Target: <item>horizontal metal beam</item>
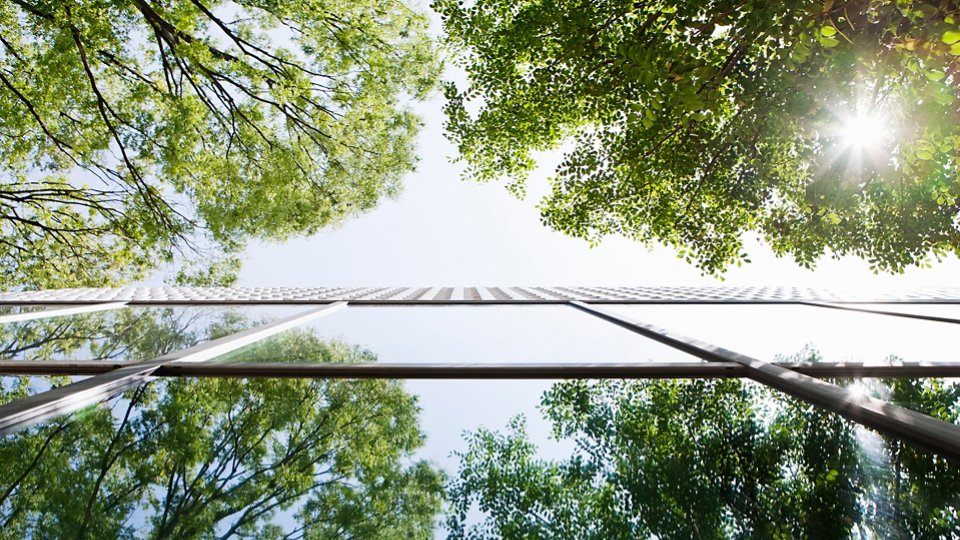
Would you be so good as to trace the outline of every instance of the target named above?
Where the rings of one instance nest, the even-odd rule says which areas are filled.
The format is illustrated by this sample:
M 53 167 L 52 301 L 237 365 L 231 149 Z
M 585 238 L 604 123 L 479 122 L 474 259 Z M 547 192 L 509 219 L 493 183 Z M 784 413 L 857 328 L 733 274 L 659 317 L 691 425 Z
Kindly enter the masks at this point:
M 742 366 L 735 364 L 724 365 L 698 362 L 680 363 L 494 363 L 384 363 L 345 364 L 327 363 L 273 363 L 195 364 L 191 365 L 171 364 L 158 371 L 157 375 L 168 376 L 236 377 L 273 377 L 426 379 L 545 379 L 719 377 L 735 376 Z
M 417 300 L 344 300 L 355 306 L 440 306 L 521 305 L 568 305 L 572 300 L 556 299 L 482 299 L 442 300 L 425 299 Z M 803 300 L 740 299 L 604 299 L 590 302 L 593 306 L 607 304 L 614 305 L 815 305 L 821 303 Z M 324 299 L 259 299 L 215 300 L 179 299 L 177 300 L 131 300 L 124 303 L 133 306 L 228 306 L 251 305 L 294 305 L 309 306 L 330 304 L 334 300 Z M 854 306 L 862 304 L 879 304 L 892 306 L 925 304 L 940 305 L 960 305 L 960 299 L 879 300 L 863 300 L 836 301 L 829 304 L 840 306 Z M 28 301 L 8 300 L 0 300 L 0 306 L 39 305 L 59 305 L 82 306 L 102 304 L 102 301 L 86 300 L 32 300 Z
M 756 381 L 865 425 L 887 435 L 918 445 L 960 464 L 960 427 L 934 418 L 872 397 L 859 395 L 849 390 L 778 365 L 762 361 L 742 354 L 669 331 L 590 304 L 574 301 L 571 305 L 590 314 L 702 359 L 719 362 L 733 362 L 743 365 L 746 369 L 745 375 Z
M 122 391 L 137 386 L 149 378 L 156 369 L 165 364 L 176 361 L 184 363 L 201 362 L 240 348 L 324 315 L 331 313 L 346 307 L 346 302 L 337 302 L 217 339 L 202 343 L 149 361 L 130 364 L 99 375 L 5 404 L 0 406 L 0 435 L 15 432 L 47 419 L 78 410 L 89 405 L 105 400 Z
M 116 302 L 84 304 L 60 308 L 56 308 L 12 314 L 0 315 L 0 324 L 26 321 L 79 314 L 108 310 L 117 309 L 125 307 L 129 302 Z
M 156 376 L 224 377 L 381 378 L 426 379 L 444 378 L 453 379 L 669 378 L 746 377 L 746 368 L 735 362 L 691 362 L 595 363 L 577 362 L 551 363 L 378 363 L 347 364 L 298 362 L 292 363 L 279 361 L 252 363 L 189 363 L 171 362 L 158 367 L 151 375 Z M 851 378 L 960 377 L 960 362 L 909 362 L 897 364 L 883 363 L 819 363 L 775 363 L 781 367 L 819 378 Z M 96 375 L 141 364 L 135 363 L 87 361 L 62 362 L 26 361 L 0 361 L 0 375 Z
M 856 305 L 850 305 L 835 303 L 813 302 L 802 302 L 803 305 L 832 309 L 890 316 L 915 319 L 927 321 L 960 324 L 960 319 L 953 318 L 896 311 L 883 310 L 867 308 Z M 884 304 L 892 307 L 897 304 Z

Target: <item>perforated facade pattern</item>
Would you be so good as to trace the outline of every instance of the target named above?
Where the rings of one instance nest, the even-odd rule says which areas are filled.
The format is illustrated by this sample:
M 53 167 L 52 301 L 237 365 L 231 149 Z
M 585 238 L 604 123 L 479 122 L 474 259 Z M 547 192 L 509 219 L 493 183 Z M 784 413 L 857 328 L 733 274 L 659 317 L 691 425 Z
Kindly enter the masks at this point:
M 750 287 L 728 286 L 704 287 L 661 286 L 619 287 L 519 287 L 474 287 L 252 287 L 218 288 L 163 287 L 85 288 L 0 293 L 0 303 L 56 303 L 60 304 L 109 302 L 150 303 L 292 303 L 347 301 L 358 303 L 555 303 L 575 301 L 597 302 L 652 303 L 826 302 L 960 302 L 960 287 L 934 287 L 878 291 L 874 290 L 828 289 L 800 287 Z

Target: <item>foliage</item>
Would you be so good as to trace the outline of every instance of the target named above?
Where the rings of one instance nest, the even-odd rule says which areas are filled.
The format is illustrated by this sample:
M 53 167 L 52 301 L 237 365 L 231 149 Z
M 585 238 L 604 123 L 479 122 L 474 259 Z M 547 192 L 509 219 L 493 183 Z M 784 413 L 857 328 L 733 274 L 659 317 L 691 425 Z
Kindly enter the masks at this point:
M 132 308 L 34 320 L 0 325 L 0 359 L 31 361 L 56 360 L 144 360 L 158 357 L 175 350 L 185 348 L 202 340 L 197 328 L 202 322 L 196 314 L 188 316 L 181 310 L 166 308 Z
M 0 288 L 102 285 L 136 278 L 152 267 L 179 257 L 195 263 L 178 277 L 188 282 L 227 283 L 236 268 L 231 256 L 248 238 L 279 239 L 311 232 L 373 207 L 380 199 L 397 193 L 402 175 L 414 167 L 413 139 L 419 124 L 405 100 L 423 98 L 433 86 L 438 67 L 427 31 L 427 18 L 397 0 L 271 2 L 206 0 L 61 2 L 18 0 L 0 5 L 0 241 L 4 248 L 0 272 Z
M 0 440 L 0 537 L 7 538 L 333 538 L 430 538 L 441 502 L 442 480 L 439 472 L 425 462 L 411 461 L 411 455 L 422 443 L 416 399 L 405 392 L 400 382 L 383 380 L 211 379 L 168 379 L 141 386 L 122 397 L 48 424 Z M 275 352 L 282 355 L 288 342 L 306 356 L 311 348 L 317 361 L 355 362 L 376 360 L 372 353 L 338 343 L 324 343 L 300 330 L 273 342 Z M 139 333 L 124 335 L 126 350 L 141 350 L 139 338 L 158 344 L 153 356 L 170 343 Z M 206 327 L 204 334 L 241 330 L 245 325 L 241 318 L 226 318 Z M 31 392 L 31 381 L 21 377 L 16 384 L 4 383 L 3 401 Z M 182 327 L 162 320 L 153 327 L 175 331 Z
M 926 0 L 876 0 L 760 2 L 733 1 L 531 0 L 434 0 L 452 47 L 470 78 L 467 87 L 446 86 L 449 137 L 456 143 L 468 177 L 483 181 L 508 177 L 516 194 L 535 165 L 533 152 L 570 146 L 540 207 L 543 222 L 556 230 L 597 243 L 606 234 L 620 234 L 647 243 L 658 241 L 675 247 L 679 255 L 711 274 L 748 259 L 742 244 L 746 232 L 763 236 L 775 252 L 811 267 L 823 254 L 858 256 L 869 260 L 874 271 L 896 271 L 959 251 L 957 157 L 960 146 L 957 97 L 960 13 L 955 3 Z M 871 117 L 884 117 L 890 133 L 878 129 Z
M 565 461 L 538 460 L 535 447 L 527 440 L 521 419 L 515 420 L 505 434 L 482 429 L 468 436 L 469 450 L 461 456 L 460 472 L 448 487 L 453 511 L 446 522 L 452 538 L 783 538 L 847 538 L 859 531 L 869 537 L 949 537 L 960 534 L 960 523 L 955 510 L 960 502 L 960 467 L 895 441 L 875 442 L 880 455 L 869 455 L 860 442 L 865 436 L 879 439 L 848 421 L 738 379 L 725 380 L 569 381 L 556 384 L 542 399 L 544 413 L 554 426 L 554 436 L 575 441 L 576 451 Z M 956 422 L 960 401 L 957 390 L 938 381 L 887 381 L 894 400 Z M 484 520 L 472 524 L 472 507 L 479 507 Z

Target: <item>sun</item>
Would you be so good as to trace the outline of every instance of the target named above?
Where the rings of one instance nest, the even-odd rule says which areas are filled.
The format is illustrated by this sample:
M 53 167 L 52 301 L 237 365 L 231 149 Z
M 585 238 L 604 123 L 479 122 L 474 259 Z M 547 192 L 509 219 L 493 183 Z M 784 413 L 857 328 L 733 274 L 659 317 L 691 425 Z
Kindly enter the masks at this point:
M 889 122 L 881 113 L 874 111 L 857 111 L 853 113 L 841 116 L 837 128 L 837 139 L 843 150 L 850 150 L 860 152 L 875 152 L 883 149 L 891 137 L 892 131 Z

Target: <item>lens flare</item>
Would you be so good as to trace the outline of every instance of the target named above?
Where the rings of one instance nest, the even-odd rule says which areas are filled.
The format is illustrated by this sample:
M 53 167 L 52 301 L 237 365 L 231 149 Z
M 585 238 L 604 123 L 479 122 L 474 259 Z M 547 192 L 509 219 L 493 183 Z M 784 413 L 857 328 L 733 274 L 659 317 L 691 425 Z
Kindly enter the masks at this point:
M 891 136 L 891 130 L 888 122 L 882 115 L 877 113 L 858 112 L 841 118 L 838 128 L 838 139 L 844 150 L 865 151 L 877 151 L 882 149 Z

